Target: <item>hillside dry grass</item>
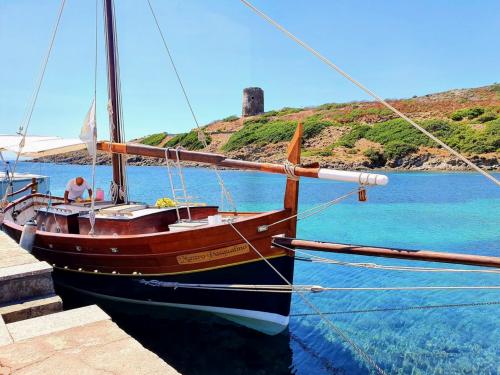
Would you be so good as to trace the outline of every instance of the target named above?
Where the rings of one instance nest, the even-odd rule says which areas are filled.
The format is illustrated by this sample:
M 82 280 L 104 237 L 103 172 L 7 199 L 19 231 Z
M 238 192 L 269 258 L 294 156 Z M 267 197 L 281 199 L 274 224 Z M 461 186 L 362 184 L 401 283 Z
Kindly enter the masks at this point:
M 211 135 L 225 134 L 224 142 L 218 142 L 209 149 L 253 160 L 269 151 L 283 149 L 272 145 L 281 145 L 290 140 L 299 121 L 304 124 L 304 143 L 303 156 L 308 157 L 333 158 L 345 158 L 369 161 L 372 166 L 384 166 L 386 162 L 425 150 L 431 153 L 434 148 L 438 153 L 438 145 L 407 123 L 379 104 L 372 102 L 356 102 L 352 103 L 331 103 L 312 108 L 286 108 L 270 111 L 260 115 L 242 119 L 234 115 L 208 125 L 203 128 L 208 144 L 212 139 Z M 500 84 L 479 88 L 458 90 L 401 100 L 390 100 L 391 104 L 414 119 L 426 129 L 452 147 L 467 155 L 498 154 L 500 150 Z M 204 148 L 198 137 L 198 131 L 194 130 L 187 133 L 178 134 L 166 142 L 167 133 L 152 134 L 142 139 L 142 143 L 167 147 L 180 146 L 190 150 L 199 150 Z M 335 128 L 339 131 L 328 131 Z

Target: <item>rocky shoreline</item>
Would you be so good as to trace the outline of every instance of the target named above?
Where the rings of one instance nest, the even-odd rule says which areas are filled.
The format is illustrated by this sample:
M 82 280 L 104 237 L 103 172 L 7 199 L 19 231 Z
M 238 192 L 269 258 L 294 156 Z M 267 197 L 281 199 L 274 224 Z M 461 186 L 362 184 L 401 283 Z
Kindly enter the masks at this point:
M 383 165 L 378 164 L 368 160 L 347 160 L 333 157 L 309 156 L 303 157 L 303 163 L 319 162 L 322 167 L 326 167 L 345 170 L 359 170 L 374 169 L 420 171 L 467 171 L 471 169 L 461 161 L 454 157 L 430 152 L 422 152 L 415 154 L 411 154 L 403 157 L 388 161 Z M 35 162 L 64 164 L 88 165 L 92 162 L 86 151 L 79 151 L 70 153 L 36 159 L 32 160 Z M 283 153 L 279 152 L 275 154 L 265 156 L 257 152 L 248 153 L 244 152 L 230 153 L 228 157 L 252 161 L 265 162 L 284 162 Z M 486 170 L 493 171 L 500 171 L 500 155 L 496 154 L 484 154 L 486 155 L 471 156 L 470 160 Z M 140 166 L 160 166 L 165 164 L 164 160 L 155 158 L 138 156 L 129 156 L 127 160 L 127 165 Z M 109 153 L 99 152 L 97 158 L 97 165 L 110 165 L 111 161 Z M 206 164 L 192 163 L 186 163 L 186 166 L 206 167 Z
M 158 147 L 178 147 L 205 152 L 221 153 L 230 158 L 258 162 L 282 163 L 285 158 L 288 143 L 297 124 L 304 124 L 302 160 L 303 164 L 315 162 L 324 167 L 348 170 L 378 169 L 412 171 L 469 171 L 470 167 L 428 139 L 415 129 L 376 102 L 351 102 L 347 103 L 329 103 L 316 107 L 294 108 L 285 107 L 279 110 L 272 110 L 259 115 L 244 117 L 231 116 L 208 124 L 202 128 L 209 145 L 202 147 L 197 130 L 175 135 L 165 131 L 128 141 Z M 500 171 L 500 84 L 475 88 L 454 90 L 406 99 L 391 99 L 392 105 L 417 121 L 429 131 L 461 152 L 477 165 L 488 171 Z M 47 162 L 85 165 L 92 163 L 85 150 L 38 159 L 37 162 Z M 164 160 L 138 156 L 128 156 L 127 164 L 138 166 L 156 166 L 164 164 Z M 110 164 L 110 154 L 100 151 L 96 160 L 100 166 Z M 202 164 L 185 163 L 190 166 L 207 166 Z

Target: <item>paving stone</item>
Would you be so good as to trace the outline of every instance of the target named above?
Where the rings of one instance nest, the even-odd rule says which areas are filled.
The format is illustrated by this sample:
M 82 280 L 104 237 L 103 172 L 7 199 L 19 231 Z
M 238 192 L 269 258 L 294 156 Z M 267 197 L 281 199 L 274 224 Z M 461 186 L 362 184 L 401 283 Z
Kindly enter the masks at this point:
M 55 295 L 53 281 L 50 273 L 43 273 L 29 276 L 18 277 L 7 280 L 0 280 L 0 304 L 10 303 L 15 304 L 23 300 L 35 298 L 39 296 Z
M 34 337 L 0 347 L 0 374 L 2 374 L 2 366 L 11 375 L 58 374 L 118 374 L 122 375 L 143 374 L 177 374 L 179 373 L 157 356 L 143 347 L 135 340 L 129 336 L 110 320 L 103 320 L 86 325 L 76 327 L 46 335 Z
M 22 248 L 4 232 L 0 231 L 0 268 L 16 265 L 26 264 L 31 263 L 38 263 L 39 261 L 32 255 Z
M 13 341 L 1 316 L 0 317 L 0 346 L 12 343 Z M 1 371 L 0 373 L 1 375 Z
M 0 306 L 0 316 L 3 317 L 5 323 L 13 323 L 22 320 L 29 319 L 62 311 L 62 299 L 58 296 L 48 296 L 46 297 L 38 298 L 11 305 L 4 306 Z
M 43 274 L 50 274 L 52 271 L 52 267 L 46 262 L 38 262 L 26 264 L 9 266 L 0 268 L 0 282 L 23 277 L 32 276 Z
M 110 320 L 110 318 L 105 312 L 95 305 L 84 307 L 65 311 L 22 321 L 7 324 L 7 328 L 14 342 L 52 333 L 75 327 L 81 326 L 99 321 Z

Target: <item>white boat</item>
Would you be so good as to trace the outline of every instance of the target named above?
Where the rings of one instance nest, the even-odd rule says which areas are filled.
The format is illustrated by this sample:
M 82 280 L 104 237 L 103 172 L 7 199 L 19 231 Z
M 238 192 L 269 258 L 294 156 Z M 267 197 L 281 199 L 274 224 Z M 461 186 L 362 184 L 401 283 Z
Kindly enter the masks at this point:
M 3 198 L 8 188 L 10 194 L 7 200 L 12 201 L 32 193 L 33 187 L 36 191 L 45 193 L 50 190 L 50 178 L 47 176 L 37 174 L 16 172 L 13 176 L 9 173 L 5 171 L 0 171 L 0 193 Z

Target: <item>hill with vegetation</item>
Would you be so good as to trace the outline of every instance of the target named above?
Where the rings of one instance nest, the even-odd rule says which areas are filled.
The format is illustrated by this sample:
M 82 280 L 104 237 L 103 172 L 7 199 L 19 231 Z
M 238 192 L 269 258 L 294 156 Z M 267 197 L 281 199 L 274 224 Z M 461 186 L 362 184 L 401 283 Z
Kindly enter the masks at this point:
M 355 169 L 384 168 L 438 170 L 465 169 L 462 164 L 424 135 L 377 102 L 352 102 L 348 103 L 331 103 L 309 108 L 286 108 L 270 111 L 257 116 L 241 118 L 233 115 L 202 127 L 209 147 L 204 148 L 196 130 L 171 136 L 166 132 L 149 135 L 135 141 L 150 145 L 168 147 L 180 146 L 190 150 L 201 150 L 223 153 L 230 157 L 255 161 L 279 162 L 284 160 L 287 143 L 291 138 L 298 122 L 304 123 L 303 162 L 319 162 L 324 166 Z M 426 129 L 451 146 L 487 169 L 500 169 L 500 84 L 476 88 L 454 90 L 407 99 L 389 100 L 392 105 L 415 120 Z M 129 161 L 138 164 L 156 164 L 154 160 L 132 156 Z M 106 155 L 101 155 L 100 162 L 106 162 Z

